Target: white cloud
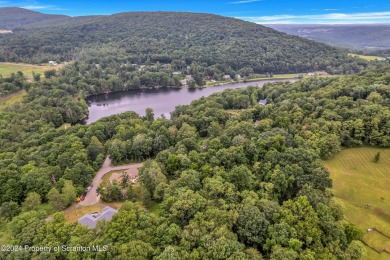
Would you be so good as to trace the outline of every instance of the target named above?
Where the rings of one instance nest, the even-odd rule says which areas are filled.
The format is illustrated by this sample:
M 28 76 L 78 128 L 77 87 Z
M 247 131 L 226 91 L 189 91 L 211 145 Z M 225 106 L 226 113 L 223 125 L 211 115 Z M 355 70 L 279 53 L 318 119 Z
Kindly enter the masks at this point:
M 69 10 L 67 9 L 62 8 L 52 5 L 29 5 L 27 6 L 21 6 L 21 8 L 32 10 L 40 10 L 44 9 L 49 10 Z
M 330 8 L 328 9 L 324 9 L 324 11 L 336 11 L 341 9 L 334 9 Z
M 237 17 L 241 19 L 262 24 L 271 23 L 291 23 L 292 21 L 296 23 L 338 23 L 342 24 L 353 23 L 390 23 L 390 12 L 369 12 L 365 13 L 330 13 L 324 14 L 302 15 L 275 15 L 269 16 L 247 17 Z
M 31 5 L 27 6 L 22 6 L 21 8 L 33 10 L 43 9 L 47 9 L 50 7 L 48 6 L 44 6 L 34 5 Z
M 239 1 L 231 2 L 228 4 L 244 4 L 249 3 L 263 1 L 261 0 L 241 0 Z
M 31 10 L 67 10 L 69 9 L 64 9 L 55 5 L 46 5 L 42 4 L 35 0 L 28 0 L 17 2 L 16 1 L 12 2 L 7 0 L 0 0 L 0 7 L 2 7 L 13 6 Z

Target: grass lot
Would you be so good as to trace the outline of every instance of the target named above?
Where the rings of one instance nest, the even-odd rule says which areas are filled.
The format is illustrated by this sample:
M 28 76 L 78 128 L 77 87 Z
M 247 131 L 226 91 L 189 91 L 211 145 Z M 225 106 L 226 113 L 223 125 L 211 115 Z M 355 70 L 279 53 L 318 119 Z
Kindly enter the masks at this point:
M 387 60 L 383 57 L 377 56 L 373 56 L 361 55 L 349 53 L 348 55 L 352 57 L 356 57 L 369 61 L 380 60 L 384 61 L 382 60 Z
M 6 77 L 10 75 L 12 74 L 10 73 L 16 73 L 17 71 L 21 71 L 27 77 L 32 77 L 32 72 L 41 73 L 41 77 L 44 77 L 43 72 L 49 70 L 55 69 L 57 70 L 63 67 L 63 65 L 62 64 L 55 66 L 44 65 L 42 66 L 29 64 L 21 63 L 12 63 L 0 62 L 0 74 L 1 74 Z
M 15 93 L 11 94 L 5 98 L 0 98 L 0 110 L 1 112 L 4 108 L 4 107 L 18 103 L 22 101 L 23 99 L 27 94 L 28 93 L 24 90 L 22 90 Z
M 69 211 L 64 214 L 65 220 L 65 222 L 70 223 L 77 221 L 80 218 L 86 214 L 89 214 L 95 212 L 101 212 L 102 210 L 105 206 L 109 206 L 115 209 L 120 209 L 123 203 L 124 202 L 113 202 L 107 203 L 109 202 L 102 202 L 105 204 L 97 204 L 89 206 L 82 206 L 75 208 L 73 208 Z
M 362 147 L 360 148 L 352 148 L 344 150 L 332 159 L 324 162 L 326 166 L 330 171 L 333 182 L 335 198 L 337 202 L 341 205 L 346 216 L 350 221 L 366 232 L 368 228 L 374 227 L 386 234 L 390 235 L 390 149 Z M 364 235 L 363 240 L 370 245 L 379 250 L 385 248 L 390 251 L 390 240 L 376 232 L 371 232 Z M 369 254 L 367 259 L 390 259 L 390 255 L 379 254 L 372 250 L 367 248 Z M 373 162 L 373 158 L 379 150 L 381 153 L 381 160 L 377 163 Z M 364 207 L 369 204 L 369 207 Z
M 111 171 L 104 175 L 103 177 L 100 185 L 103 187 L 107 185 L 111 176 L 113 175 L 111 174 L 120 174 L 124 171 L 120 170 L 118 171 Z
M 104 208 L 103 205 L 97 204 L 89 206 L 81 206 L 73 209 L 65 213 L 64 218 L 65 216 L 65 222 L 70 223 L 77 221 L 79 218 L 86 214 L 87 214 L 95 212 L 102 212 L 100 211 Z

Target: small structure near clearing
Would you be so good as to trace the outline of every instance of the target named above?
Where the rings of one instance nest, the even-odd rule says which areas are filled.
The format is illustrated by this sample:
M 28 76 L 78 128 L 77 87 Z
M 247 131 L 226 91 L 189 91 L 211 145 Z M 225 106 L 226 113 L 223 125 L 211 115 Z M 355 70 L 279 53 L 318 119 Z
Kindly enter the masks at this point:
M 103 220 L 108 221 L 112 219 L 113 215 L 114 215 L 119 212 L 118 211 L 108 206 L 107 206 L 102 210 L 101 214 L 100 212 L 96 212 L 88 214 L 85 215 L 78 220 L 78 223 L 88 226 L 88 228 L 95 228 L 98 221 L 99 221 Z

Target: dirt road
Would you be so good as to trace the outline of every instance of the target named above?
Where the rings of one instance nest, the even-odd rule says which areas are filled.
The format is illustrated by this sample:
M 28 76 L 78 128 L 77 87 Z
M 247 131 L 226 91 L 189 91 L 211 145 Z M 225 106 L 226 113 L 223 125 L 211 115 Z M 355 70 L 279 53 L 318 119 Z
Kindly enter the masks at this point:
M 143 166 L 143 163 L 132 164 L 119 166 L 113 166 L 112 167 L 110 157 L 109 159 L 108 155 L 103 164 L 95 176 L 92 182 L 93 187 L 91 189 L 87 194 L 84 200 L 79 202 L 76 206 L 89 206 L 95 204 L 99 202 L 100 197 L 97 193 L 96 190 L 99 186 L 104 175 L 111 171 L 123 170 L 127 170 L 133 168 L 133 169 L 137 169 Z

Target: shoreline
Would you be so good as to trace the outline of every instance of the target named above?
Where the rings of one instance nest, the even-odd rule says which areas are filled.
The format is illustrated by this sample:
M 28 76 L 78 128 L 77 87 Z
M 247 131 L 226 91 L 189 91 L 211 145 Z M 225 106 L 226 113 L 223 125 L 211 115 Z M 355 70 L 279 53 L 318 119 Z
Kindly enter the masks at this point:
M 202 89 L 227 85 L 232 84 L 249 83 L 253 82 L 266 81 L 271 81 L 273 80 L 278 81 L 287 80 L 285 81 L 294 80 L 299 80 L 299 78 L 295 77 L 296 78 L 288 77 L 284 78 L 280 77 L 282 78 L 260 78 L 245 80 L 235 81 L 225 82 L 227 81 L 221 82 L 216 82 L 215 84 L 209 85 L 205 85 L 200 87 L 190 88 L 187 86 L 178 87 L 172 86 L 162 87 L 158 86 L 154 87 L 148 87 L 144 86 L 136 89 L 120 90 L 91 94 L 84 97 L 84 98 L 87 102 L 88 103 L 87 99 L 97 96 L 101 95 L 105 95 L 113 93 L 123 92 L 127 92 L 141 90 L 149 90 L 170 89 L 190 89 L 194 90 L 198 89 Z

